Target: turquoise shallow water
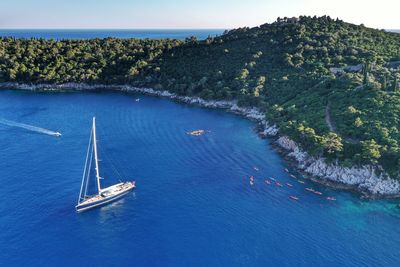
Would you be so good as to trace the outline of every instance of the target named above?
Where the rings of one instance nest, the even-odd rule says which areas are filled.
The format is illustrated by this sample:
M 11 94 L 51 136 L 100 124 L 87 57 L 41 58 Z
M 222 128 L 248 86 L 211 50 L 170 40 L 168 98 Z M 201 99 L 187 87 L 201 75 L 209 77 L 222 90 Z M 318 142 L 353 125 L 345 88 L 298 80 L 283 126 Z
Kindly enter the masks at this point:
M 271 147 L 269 141 L 261 139 L 252 131 L 256 124 L 237 116 L 220 111 L 189 106 L 158 98 L 109 92 L 99 93 L 37 93 L 3 90 L 0 94 L 0 118 L 31 124 L 62 132 L 63 136 L 58 138 L 0 124 L 0 265 L 5 266 L 74 266 L 78 265 L 121 266 L 342 266 L 398 266 L 400 262 L 400 232 L 398 228 L 400 218 L 396 203 L 388 201 L 363 201 L 348 193 L 322 187 L 307 181 L 304 186 L 285 173 L 286 164 Z M 90 130 L 91 117 L 97 116 L 101 164 L 105 185 L 119 181 L 111 166 L 115 165 L 124 177 L 137 180 L 137 190 L 111 205 L 80 214 L 75 213 L 74 206 L 77 200 Z M 208 133 L 199 137 L 190 136 L 185 132 L 204 128 Z M 285 186 L 267 185 L 263 179 L 273 176 Z M 312 187 L 322 192 L 324 196 L 318 196 L 305 191 L 304 187 Z M 255 175 L 255 186 L 249 186 L 249 175 Z M 326 201 L 325 196 L 337 197 L 337 202 Z M 290 201 L 289 195 L 299 196 L 299 201 Z

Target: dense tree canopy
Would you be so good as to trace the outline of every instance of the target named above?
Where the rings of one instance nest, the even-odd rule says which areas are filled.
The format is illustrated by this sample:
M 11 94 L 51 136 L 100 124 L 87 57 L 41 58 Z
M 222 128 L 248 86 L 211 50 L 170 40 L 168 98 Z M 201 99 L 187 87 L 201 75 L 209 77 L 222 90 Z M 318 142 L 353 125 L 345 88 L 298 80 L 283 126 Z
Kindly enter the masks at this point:
M 118 83 L 127 80 L 128 77 L 132 77 L 138 74 L 138 70 L 146 65 L 162 54 L 165 50 L 182 43 L 181 41 L 171 40 L 153 40 L 117 39 L 111 38 L 103 39 L 81 40 L 63 40 L 59 41 L 39 39 L 28 39 L 0 38 L 0 78 L 4 81 L 33 82 L 53 83 L 74 82 L 85 82 Z
M 327 17 L 304 17 L 297 19 L 282 18 L 273 23 L 253 28 L 241 28 L 229 31 L 220 36 L 200 41 L 193 37 L 184 41 L 170 40 L 125 40 L 117 39 L 67 40 L 56 41 L 52 40 L 0 38 L 0 81 L 11 81 L 41 83 L 85 82 L 90 83 L 128 83 L 138 86 L 150 86 L 157 89 L 166 89 L 181 95 L 195 95 L 210 99 L 236 99 L 241 105 L 256 106 L 266 111 L 268 119 L 276 123 L 284 133 L 300 143 L 310 153 L 348 164 L 379 164 L 393 176 L 399 176 L 400 156 L 400 34 L 367 28 Z

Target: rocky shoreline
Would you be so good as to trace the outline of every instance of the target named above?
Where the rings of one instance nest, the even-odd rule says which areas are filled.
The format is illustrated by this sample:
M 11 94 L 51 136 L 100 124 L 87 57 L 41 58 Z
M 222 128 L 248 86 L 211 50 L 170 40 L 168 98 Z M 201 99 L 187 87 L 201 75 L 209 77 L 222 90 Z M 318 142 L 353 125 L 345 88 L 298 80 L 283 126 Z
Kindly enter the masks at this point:
M 267 121 L 265 116 L 261 111 L 256 108 L 249 108 L 239 107 L 235 101 L 223 101 L 205 100 L 198 97 L 180 96 L 167 91 L 133 87 L 128 85 L 115 85 L 71 83 L 53 85 L 49 84 L 34 84 L 34 85 L 18 83 L 0 83 L 0 88 L 28 90 L 55 91 L 64 91 L 73 90 L 77 91 L 96 90 L 114 90 L 124 92 L 132 92 L 155 96 L 164 97 L 190 104 L 198 105 L 203 107 L 224 109 L 230 112 L 236 113 L 259 123 L 258 134 L 264 137 L 273 137 L 277 146 L 281 147 L 280 151 L 289 157 L 293 162 L 295 167 L 315 181 L 331 186 L 342 188 L 355 190 L 370 198 L 393 198 L 400 197 L 400 181 L 391 178 L 386 174 L 378 171 L 375 167 L 367 165 L 358 167 L 345 167 L 341 166 L 337 163 L 329 164 L 322 158 L 316 158 L 301 149 L 299 145 L 288 137 L 279 135 L 279 130 L 276 125 L 272 125 Z

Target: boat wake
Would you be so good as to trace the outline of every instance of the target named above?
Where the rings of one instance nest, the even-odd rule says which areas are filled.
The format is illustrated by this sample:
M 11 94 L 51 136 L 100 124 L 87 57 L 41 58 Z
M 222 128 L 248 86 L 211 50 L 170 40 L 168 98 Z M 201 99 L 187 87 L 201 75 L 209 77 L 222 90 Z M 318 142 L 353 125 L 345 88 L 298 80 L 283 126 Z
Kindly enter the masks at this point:
M 20 123 L 4 119 L 0 118 L 0 124 L 6 125 L 12 127 L 16 127 L 25 129 L 31 131 L 52 136 L 61 136 L 61 133 L 59 132 L 52 131 L 47 129 L 30 125 L 22 123 Z

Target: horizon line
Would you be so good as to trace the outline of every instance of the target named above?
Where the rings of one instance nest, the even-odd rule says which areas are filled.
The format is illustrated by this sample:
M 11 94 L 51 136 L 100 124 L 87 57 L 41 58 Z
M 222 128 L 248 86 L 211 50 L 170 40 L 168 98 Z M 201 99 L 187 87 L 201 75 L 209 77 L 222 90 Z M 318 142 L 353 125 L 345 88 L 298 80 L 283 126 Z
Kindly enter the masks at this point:
M 171 27 L 172 28 L 165 28 L 163 27 L 159 28 L 151 27 L 131 28 L 96 28 L 98 27 L 90 28 L 79 28 L 81 27 L 73 28 L 68 28 L 70 27 L 62 28 L 28 28 L 23 28 L 19 27 L 13 28 L 14 27 L 8 28 L 4 28 L 0 27 L 0 30 L 225 30 L 234 29 L 232 28 L 213 28 L 209 27 L 201 28 L 196 28 L 192 27 L 188 28 L 179 27 L 175 28 Z M 245 27 L 247 26 L 242 26 Z

